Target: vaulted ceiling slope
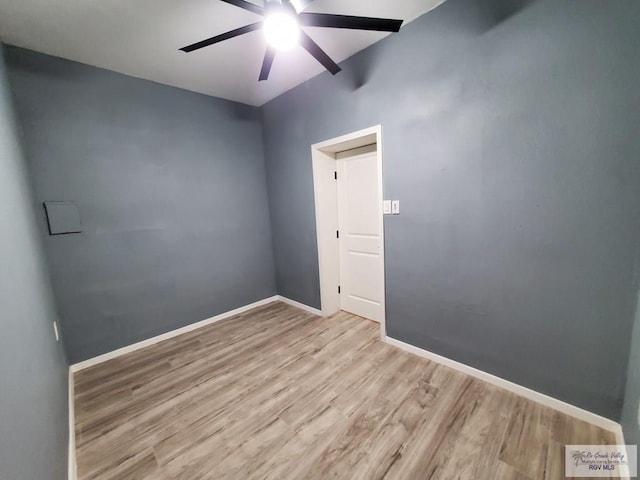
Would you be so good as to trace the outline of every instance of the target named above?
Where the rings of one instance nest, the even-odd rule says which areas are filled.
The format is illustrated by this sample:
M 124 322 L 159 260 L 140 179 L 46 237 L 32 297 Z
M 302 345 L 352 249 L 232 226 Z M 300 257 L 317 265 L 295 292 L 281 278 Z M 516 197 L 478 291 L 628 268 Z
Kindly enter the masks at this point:
M 300 47 L 277 56 L 269 80 L 263 83 L 257 80 L 266 46 L 262 32 L 255 32 L 188 54 L 177 50 L 185 45 L 259 20 L 258 15 L 217 0 L 0 0 L 0 40 L 6 43 L 153 81 L 248 104 L 259 106 L 325 70 Z M 315 0 L 308 9 L 309 12 L 329 13 L 404 19 L 406 24 L 440 4 L 444 0 Z M 338 63 L 385 37 L 386 33 L 306 27 L 306 31 Z M 250 0 L 258 5 L 262 0 Z

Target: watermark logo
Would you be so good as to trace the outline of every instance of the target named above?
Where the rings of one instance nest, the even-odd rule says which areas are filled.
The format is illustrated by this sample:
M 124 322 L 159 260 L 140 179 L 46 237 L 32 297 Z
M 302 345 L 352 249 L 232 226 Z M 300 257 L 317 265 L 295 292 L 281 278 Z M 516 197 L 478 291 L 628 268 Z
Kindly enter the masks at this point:
M 625 478 L 637 476 L 637 445 L 567 445 L 565 449 L 565 477 L 601 477 L 616 478 L 620 477 Z

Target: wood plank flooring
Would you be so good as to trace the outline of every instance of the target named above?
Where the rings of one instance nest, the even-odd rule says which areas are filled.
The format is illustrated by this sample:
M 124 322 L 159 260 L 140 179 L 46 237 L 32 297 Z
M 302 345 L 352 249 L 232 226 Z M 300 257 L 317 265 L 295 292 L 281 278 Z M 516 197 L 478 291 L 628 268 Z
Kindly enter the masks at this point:
M 326 320 L 281 303 L 274 303 L 76 373 L 75 391 L 78 479 L 186 480 L 197 479 L 490 479 L 552 480 L 564 478 L 564 444 L 614 444 L 613 434 L 453 370 L 402 351 L 379 341 L 379 325 L 343 312 Z

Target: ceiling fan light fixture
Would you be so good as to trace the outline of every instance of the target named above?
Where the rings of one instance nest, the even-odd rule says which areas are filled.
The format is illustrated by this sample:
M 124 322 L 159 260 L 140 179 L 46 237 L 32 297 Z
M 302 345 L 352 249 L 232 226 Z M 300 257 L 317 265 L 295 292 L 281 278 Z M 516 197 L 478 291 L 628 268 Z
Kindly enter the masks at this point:
M 297 19 L 292 15 L 282 11 L 278 11 L 270 14 L 265 19 L 263 28 L 266 39 L 269 45 L 280 51 L 286 51 L 291 49 L 298 45 L 300 34 L 300 29 Z
M 293 49 L 298 44 L 312 56 L 332 74 L 335 75 L 342 70 L 319 45 L 304 31 L 299 27 L 322 27 L 352 30 L 364 30 L 386 32 L 398 32 L 403 22 L 402 20 L 320 13 L 308 13 L 303 10 L 315 0 L 263 0 L 263 6 L 259 6 L 255 1 L 239 0 L 220 0 L 226 3 L 262 16 L 263 20 L 217 35 L 186 46 L 179 50 L 186 52 L 192 52 L 214 44 L 262 29 L 268 43 L 258 81 L 267 81 L 277 52 Z

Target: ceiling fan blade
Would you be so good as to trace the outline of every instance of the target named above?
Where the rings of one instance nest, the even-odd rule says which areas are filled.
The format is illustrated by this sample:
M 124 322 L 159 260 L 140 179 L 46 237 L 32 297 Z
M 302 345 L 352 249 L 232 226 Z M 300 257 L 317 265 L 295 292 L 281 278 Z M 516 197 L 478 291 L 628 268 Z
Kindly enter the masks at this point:
M 264 81 L 268 79 L 272 66 L 276 52 L 275 48 L 269 46 L 266 51 L 261 70 L 259 78 L 259 81 Z
M 325 27 L 348 29 L 366 30 L 390 32 L 398 32 L 404 20 L 387 19 L 364 17 L 315 13 L 302 13 L 298 16 L 300 24 L 304 26 Z
M 179 50 L 186 52 L 191 52 L 231 38 L 233 38 L 262 28 L 263 22 L 256 22 L 258 23 L 251 24 L 201 41 L 182 48 Z
M 289 3 L 293 6 L 297 13 L 301 12 L 309 6 L 313 1 L 314 0 L 289 0 Z
M 306 33 L 301 31 L 300 34 L 300 45 L 304 48 L 320 63 L 329 71 L 334 75 L 341 71 L 341 69 Z
M 262 15 L 264 14 L 264 9 L 261 7 L 247 1 L 243 0 L 220 0 L 226 3 L 239 7 L 257 14 Z

